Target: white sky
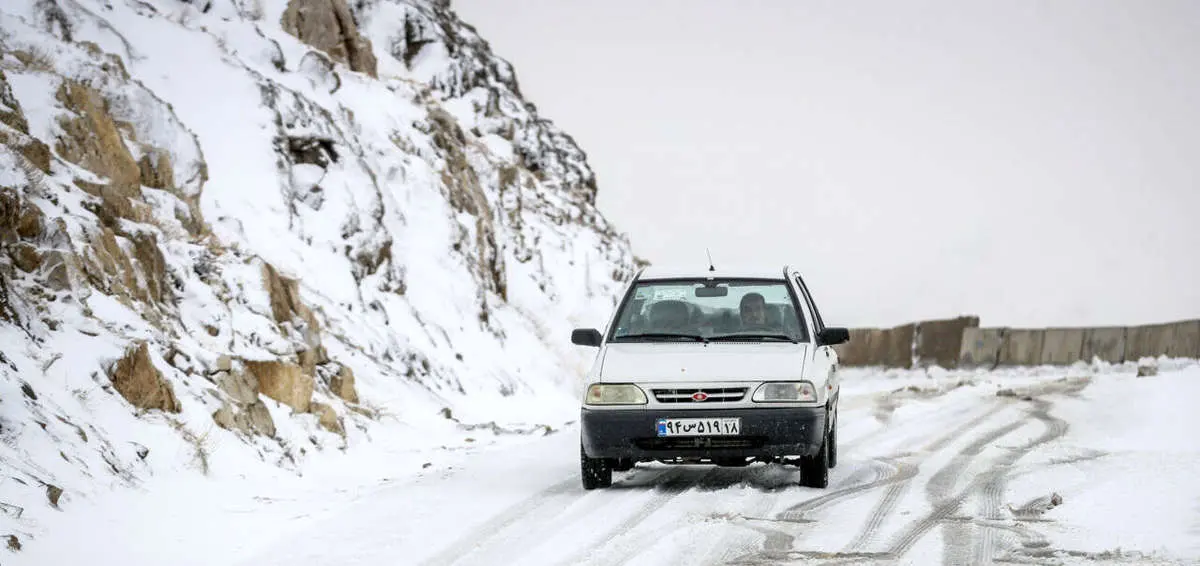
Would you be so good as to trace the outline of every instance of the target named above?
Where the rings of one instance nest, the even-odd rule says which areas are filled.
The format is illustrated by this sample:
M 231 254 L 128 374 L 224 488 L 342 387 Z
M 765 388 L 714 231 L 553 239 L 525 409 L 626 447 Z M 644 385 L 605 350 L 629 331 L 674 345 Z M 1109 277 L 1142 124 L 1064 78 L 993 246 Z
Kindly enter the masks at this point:
M 598 205 L 632 240 L 637 254 L 657 263 L 704 262 L 708 246 L 717 262 L 738 260 L 800 264 L 828 323 L 862 327 L 977 313 L 985 326 L 1119 325 L 1200 317 L 1200 1 L 813 2 L 792 0 L 687 1 L 683 0 L 453 0 L 454 9 L 515 66 L 524 95 L 581 144 L 598 176 Z

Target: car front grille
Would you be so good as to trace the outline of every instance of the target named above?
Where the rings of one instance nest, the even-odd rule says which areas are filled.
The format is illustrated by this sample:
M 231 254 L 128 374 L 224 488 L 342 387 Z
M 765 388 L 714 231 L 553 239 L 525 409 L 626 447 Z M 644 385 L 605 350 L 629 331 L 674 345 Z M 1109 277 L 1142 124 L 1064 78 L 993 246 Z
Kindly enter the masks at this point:
M 652 389 L 655 399 L 660 403 L 725 403 L 741 401 L 747 393 L 747 388 L 703 388 L 667 389 Z M 703 400 L 697 400 L 694 396 L 698 393 L 702 393 Z

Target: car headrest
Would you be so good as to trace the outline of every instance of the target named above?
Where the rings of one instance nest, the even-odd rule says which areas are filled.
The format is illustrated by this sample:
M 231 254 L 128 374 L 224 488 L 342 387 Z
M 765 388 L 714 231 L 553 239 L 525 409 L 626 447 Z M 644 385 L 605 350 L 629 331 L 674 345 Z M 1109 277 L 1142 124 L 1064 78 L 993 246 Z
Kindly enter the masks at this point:
M 654 304 L 650 307 L 650 320 L 652 325 L 658 327 L 676 327 L 684 325 L 689 321 L 690 313 L 687 303 L 677 300 L 665 300 Z

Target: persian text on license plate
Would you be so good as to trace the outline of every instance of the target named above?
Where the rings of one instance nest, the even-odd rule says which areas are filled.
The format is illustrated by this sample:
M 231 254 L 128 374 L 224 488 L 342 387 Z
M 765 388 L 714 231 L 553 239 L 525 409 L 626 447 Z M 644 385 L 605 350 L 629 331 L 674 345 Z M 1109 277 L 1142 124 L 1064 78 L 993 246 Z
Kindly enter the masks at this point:
M 674 436 L 699 436 L 722 435 L 740 435 L 740 418 L 659 418 L 656 424 L 657 437 Z

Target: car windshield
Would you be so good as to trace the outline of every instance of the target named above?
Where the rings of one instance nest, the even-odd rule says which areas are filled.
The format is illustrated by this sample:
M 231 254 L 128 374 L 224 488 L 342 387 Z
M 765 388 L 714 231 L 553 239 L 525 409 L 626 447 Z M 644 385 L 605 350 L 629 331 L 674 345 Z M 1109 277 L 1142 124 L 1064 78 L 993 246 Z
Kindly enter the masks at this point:
M 807 341 L 806 329 L 800 319 L 793 295 L 783 280 L 722 279 L 698 279 L 691 280 L 647 281 L 638 282 L 618 314 L 611 342 L 722 341 L 745 342 Z

